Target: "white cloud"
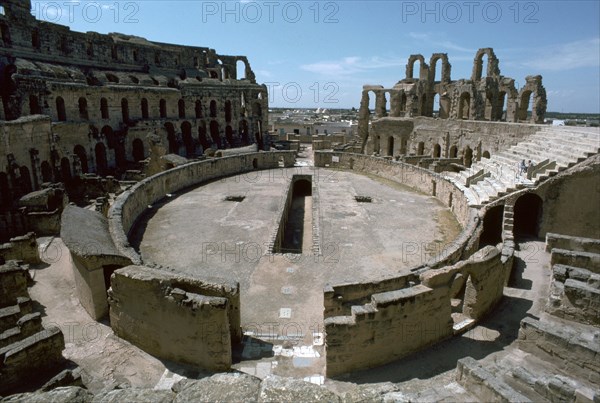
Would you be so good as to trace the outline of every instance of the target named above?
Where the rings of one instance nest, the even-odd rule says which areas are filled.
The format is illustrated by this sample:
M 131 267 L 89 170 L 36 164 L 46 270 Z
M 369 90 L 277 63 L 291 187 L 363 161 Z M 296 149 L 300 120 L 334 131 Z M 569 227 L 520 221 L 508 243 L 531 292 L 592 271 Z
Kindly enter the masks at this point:
M 548 46 L 534 51 L 531 59 L 522 63 L 523 66 L 536 70 L 557 71 L 567 70 L 584 67 L 600 67 L 600 56 L 598 50 L 600 47 L 600 38 L 591 38 L 572 42 Z
M 326 76 L 340 77 L 341 76 L 350 76 L 357 73 L 365 72 L 376 69 L 389 68 L 404 67 L 406 63 L 407 58 L 383 58 L 378 56 L 367 59 L 356 56 L 348 56 L 339 60 L 329 61 L 321 61 L 309 64 L 299 66 L 303 70 Z

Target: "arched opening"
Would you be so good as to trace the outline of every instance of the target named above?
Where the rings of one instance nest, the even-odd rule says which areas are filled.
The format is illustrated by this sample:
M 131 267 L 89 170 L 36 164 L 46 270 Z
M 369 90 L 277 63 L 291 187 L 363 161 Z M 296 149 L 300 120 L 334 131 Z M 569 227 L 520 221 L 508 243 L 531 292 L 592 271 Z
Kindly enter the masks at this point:
M 530 117 L 531 110 L 532 110 L 531 106 L 532 100 L 532 92 L 526 89 L 521 95 L 519 104 L 519 108 L 518 117 L 519 121 L 528 121 Z
M 450 291 L 451 301 L 451 309 L 453 321 L 455 324 L 466 318 L 462 316 L 464 304 L 464 299 L 465 295 L 468 276 L 468 274 L 466 279 L 462 273 L 456 273 L 451 281 Z
M 159 104 L 159 114 L 161 119 L 166 119 L 167 117 L 167 107 L 166 100 L 162 99 L 160 99 Z
M 56 103 L 57 117 L 58 121 L 66 121 L 67 119 L 66 115 L 65 102 L 63 98 L 59 96 L 59 97 L 56 98 Z
M 33 188 L 29 169 L 25 166 L 21 166 L 19 169 L 20 175 L 21 188 L 23 192 L 23 194 L 27 194 L 33 192 Z
M 244 62 L 240 60 L 239 59 L 236 63 L 237 79 L 240 80 L 246 79 L 246 66 Z
M 461 94 L 459 104 L 458 118 L 468 120 L 470 116 L 470 94 L 466 92 Z
M 82 173 L 88 173 L 88 164 L 87 155 L 85 150 L 83 146 L 77 144 L 74 148 L 74 153 L 79 159 Z
M 61 159 L 60 166 L 60 170 L 61 178 L 62 182 L 68 182 L 70 181 L 72 177 L 71 172 L 71 166 L 70 162 L 68 158 L 65 157 Z
M 175 132 L 175 129 L 172 123 L 168 122 L 166 123 L 165 123 L 164 127 L 167 132 L 167 139 L 169 147 L 169 153 L 174 154 L 178 154 L 179 148 Z
M 258 162 L 256 158 L 254 158 L 252 162 L 253 168 L 254 169 L 258 169 Z
M 259 102 L 255 102 L 252 107 L 254 117 L 262 117 L 262 107 L 260 103 Z
M 97 143 L 95 147 L 96 171 L 99 176 L 103 176 L 106 175 L 108 166 L 107 160 L 106 149 L 105 145 L 102 143 Z
M 186 121 L 182 123 L 181 128 L 182 134 L 182 138 L 186 152 L 186 158 L 193 158 L 195 155 L 195 149 L 194 142 L 192 136 L 192 127 L 190 123 Z
M 433 158 L 441 158 L 441 146 L 439 144 L 435 144 L 433 150 Z
M 449 152 L 449 158 L 457 158 L 458 148 L 454 145 L 450 147 Z
M 407 98 L 406 93 L 402 92 L 401 96 L 400 97 L 400 111 L 402 112 L 406 112 L 407 104 Z
M 498 96 L 497 106 L 496 110 L 497 112 L 494 118 L 496 120 L 501 121 L 505 121 L 506 119 L 507 100 L 507 96 L 506 92 L 501 91 Z
M 482 157 L 488 159 L 492 158 L 491 157 L 490 153 L 488 151 L 484 151 L 482 154 Z
M 229 125 L 226 126 L 226 130 L 225 132 L 227 141 L 230 147 L 234 147 L 235 146 L 234 142 L 233 131 L 232 127 Z
M 87 99 L 83 97 L 80 97 L 78 101 L 79 112 L 79 116 L 81 120 L 89 120 L 88 108 Z
M 198 132 L 199 142 L 204 150 L 210 148 L 210 142 L 207 137 L 207 130 L 205 121 L 201 120 L 198 125 Z
M 442 118 L 442 116 L 440 106 L 440 95 L 437 93 L 434 94 L 433 105 L 433 111 L 432 116 Z
M 217 104 L 215 100 L 212 100 L 210 103 L 210 117 L 215 118 L 217 117 Z
M 9 185 L 8 176 L 5 172 L 0 172 L 0 210 L 6 210 L 10 209 L 12 203 L 10 189 Z
M 427 104 L 428 98 L 426 94 L 422 94 L 421 98 L 421 102 L 420 106 L 421 116 L 431 116 L 431 114 L 430 112 Z
M 483 230 L 479 242 L 479 248 L 489 245 L 495 246 L 502 242 L 503 221 L 504 209 L 504 205 L 503 205 L 493 207 L 486 212 L 483 221 Z
M 486 95 L 485 99 L 484 120 L 488 120 L 489 121 L 494 120 L 494 105 L 493 98 L 492 94 L 488 92 Z
M 533 193 L 528 193 L 518 198 L 514 207 L 514 234 L 515 238 L 529 238 L 531 237 L 538 238 L 543 215 L 543 201 L 539 196 Z
M 38 97 L 34 95 L 30 95 L 29 98 L 29 106 L 30 114 L 32 115 L 41 114 L 41 108 L 40 106 Z
M 180 119 L 184 119 L 186 117 L 185 102 L 182 98 L 178 102 L 178 115 Z
M 393 136 L 389 136 L 388 138 L 387 151 L 387 155 L 389 156 L 393 156 L 394 154 L 394 138 Z
M 52 178 L 52 168 L 50 164 L 46 161 L 43 161 L 40 166 L 42 181 L 42 183 L 49 183 L 53 181 Z
M 132 155 L 134 162 L 138 162 L 145 159 L 145 154 L 143 141 L 141 139 L 137 138 L 133 140 L 132 145 Z
M 221 142 L 219 125 L 217 121 L 212 120 L 210 123 L 210 133 L 213 144 L 217 146 L 217 148 L 221 149 L 222 148 L 222 144 Z
M 195 103 L 195 117 L 198 119 L 203 117 L 202 104 L 200 100 L 197 100 Z
M 230 102 L 229 100 L 225 102 L 225 118 L 226 122 L 231 122 L 232 116 L 232 109 L 231 100 Z
M 239 133 L 240 133 L 243 145 L 247 145 L 249 144 L 248 127 L 248 123 L 245 119 L 240 122 L 239 129 Z
M 149 117 L 149 110 L 148 101 L 146 98 L 142 98 L 141 103 L 141 115 L 143 119 L 148 119 Z
M 463 158 L 463 165 L 469 168 L 471 167 L 473 160 L 473 150 L 468 146 L 467 146 L 464 151 Z
M 128 101 L 126 98 L 122 98 L 121 103 L 122 115 L 123 123 L 125 123 L 129 122 L 130 118 L 129 113 L 129 108 Z
M 419 156 L 424 155 L 424 142 L 419 142 L 417 146 L 417 155 Z
M 108 102 L 106 98 L 101 98 L 101 118 L 104 119 L 109 119 L 109 115 Z
M 12 45 L 11 36 L 9 28 L 7 24 L 1 21 L 0 26 L 0 31 L 2 39 L 3 42 L 5 47 L 9 47 Z

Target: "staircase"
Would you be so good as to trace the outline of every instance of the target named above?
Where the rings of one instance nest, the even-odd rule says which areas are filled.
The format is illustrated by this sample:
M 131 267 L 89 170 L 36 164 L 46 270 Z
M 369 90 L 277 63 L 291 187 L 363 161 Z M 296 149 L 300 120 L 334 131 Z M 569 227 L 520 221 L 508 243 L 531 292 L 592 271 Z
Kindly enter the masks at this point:
M 449 172 L 444 173 L 444 177 L 457 185 L 465 193 L 470 205 L 483 205 L 514 191 L 527 187 L 532 187 L 566 169 L 600 152 L 600 130 L 596 128 L 585 128 L 551 127 L 542 127 L 540 131 L 519 143 L 486 159 L 476 162 L 468 169 L 457 173 Z M 543 166 L 528 179 L 526 174 L 518 175 L 518 164 L 523 160 L 527 161 L 532 160 L 535 165 L 545 161 L 549 162 Z M 477 179 L 473 183 L 473 177 L 477 175 Z M 480 175 L 483 169 L 485 175 Z

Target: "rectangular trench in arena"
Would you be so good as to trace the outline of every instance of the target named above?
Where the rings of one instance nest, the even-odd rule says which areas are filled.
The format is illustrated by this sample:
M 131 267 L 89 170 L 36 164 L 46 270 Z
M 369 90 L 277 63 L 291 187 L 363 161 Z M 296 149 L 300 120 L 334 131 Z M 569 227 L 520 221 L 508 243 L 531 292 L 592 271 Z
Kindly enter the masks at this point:
M 272 252 L 280 254 L 300 254 L 310 252 L 313 244 L 313 191 L 312 175 L 294 175 L 289 185 L 285 205 L 280 220 Z

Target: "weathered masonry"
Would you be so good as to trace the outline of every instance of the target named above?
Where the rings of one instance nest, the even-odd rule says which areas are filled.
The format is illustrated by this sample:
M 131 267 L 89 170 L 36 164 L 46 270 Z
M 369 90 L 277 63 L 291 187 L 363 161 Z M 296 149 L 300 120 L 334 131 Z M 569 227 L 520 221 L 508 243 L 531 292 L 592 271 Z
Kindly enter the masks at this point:
M 121 34 L 77 33 L 66 27 L 37 20 L 31 15 L 31 0 L 2 0 L 0 20 L 0 211 L 11 209 L 15 200 L 48 182 L 67 182 L 79 174 L 94 173 L 100 176 L 112 175 L 118 178 L 129 169 L 138 169 L 139 162 L 147 158 L 151 144 L 148 135 L 152 134 L 164 144 L 167 152 L 190 158 L 200 156 L 208 149 L 223 149 L 255 144 L 262 150 L 265 146 L 263 138 L 268 126 L 268 100 L 266 87 L 256 83 L 255 76 L 246 57 L 221 55 L 211 48 L 170 45 Z

